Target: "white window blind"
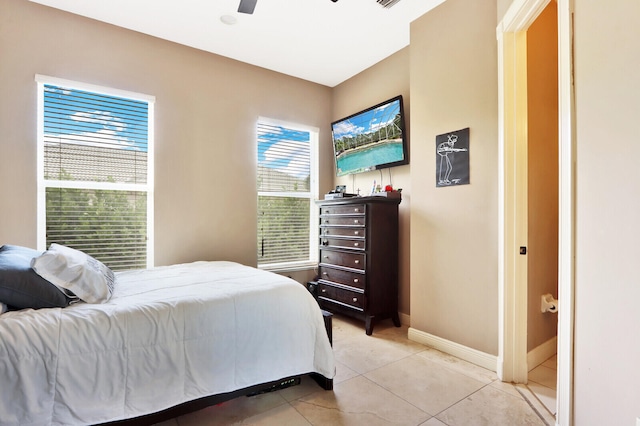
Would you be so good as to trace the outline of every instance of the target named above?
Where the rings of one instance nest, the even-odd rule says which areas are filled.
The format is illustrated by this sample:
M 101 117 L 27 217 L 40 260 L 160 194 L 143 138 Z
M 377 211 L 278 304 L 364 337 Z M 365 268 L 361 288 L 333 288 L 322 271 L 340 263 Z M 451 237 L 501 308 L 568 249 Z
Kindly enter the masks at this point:
M 257 125 L 257 142 L 258 236 L 258 264 L 262 266 L 308 264 L 315 261 L 317 243 L 315 238 L 317 225 L 312 224 L 312 218 L 317 217 L 312 203 L 317 193 L 316 165 L 318 129 L 300 127 L 296 125 L 261 119 Z
M 38 145 L 39 219 L 39 248 L 43 249 L 54 243 L 66 245 L 85 252 L 116 270 L 152 267 L 152 214 L 153 210 L 152 137 L 153 97 L 141 95 L 84 85 L 41 76 L 37 76 L 39 101 Z

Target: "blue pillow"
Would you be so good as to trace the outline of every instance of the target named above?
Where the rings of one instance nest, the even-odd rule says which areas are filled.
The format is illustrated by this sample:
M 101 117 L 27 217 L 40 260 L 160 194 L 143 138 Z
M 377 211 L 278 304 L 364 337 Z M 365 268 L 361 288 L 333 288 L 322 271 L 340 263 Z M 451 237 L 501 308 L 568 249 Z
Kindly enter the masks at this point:
M 69 305 L 72 299 L 68 297 L 56 286 L 35 273 L 31 266 L 31 260 L 41 255 L 39 251 L 24 247 L 9 245 L 3 245 L 0 249 L 0 302 L 17 309 L 31 308 L 36 309 L 42 308 L 65 307 Z

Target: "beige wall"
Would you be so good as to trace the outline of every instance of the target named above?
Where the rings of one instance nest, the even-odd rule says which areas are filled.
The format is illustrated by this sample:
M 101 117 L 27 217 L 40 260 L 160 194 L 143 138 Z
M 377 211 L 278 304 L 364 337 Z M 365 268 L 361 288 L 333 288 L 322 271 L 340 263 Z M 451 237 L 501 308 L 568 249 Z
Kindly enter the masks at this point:
M 528 137 L 528 239 L 527 243 L 528 295 L 527 345 L 529 352 L 557 335 L 557 314 L 540 312 L 541 295 L 549 293 L 558 298 L 558 114 L 557 5 L 552 1 L 527 31 Z M 536 365 L 529 365 L 530 370 Z
M 637 22 L 640 11 L 640 1 L 595 2 L 590 0 L 575 0 L 575 67 L 577 158 L 575 350 L 575 425 L 635 425 L 640 414 L 640 332 L 640 276 L 638 266 L 640 231 L 640 174 L 638 164 L 640 156 L 640 129 L 637 124 L 640 112 L 640 27 Z
M 497 80 L 496 4 L 491 2 L 470 2 L 466 0 L 449 0 L 412 23 L 410 52 L 411 110 L 411 154 L 411 324 L 413 328 L 494 355 L 498 354 L 498 266 L 497 191 L 498 187 Z M 470 186 L 435 188 L 436 167 L 435 136 L 466 127 L 470 127 Z
M 330 150 L 330 89 L 235 61 L 21 0 L 1 0 L 0 5 L 0 83 L 2 88 L 0 100 L 0 199 L 0 244 L 9 243 L 35 247 L 36 240 L 36 73 L 154 95 L 156 99 L 155 218 L 155 257 L 158 265 L 202 259 L 228 259 L 251 265 L 256 265 L 256 244 L 255 123 L 258 115 L 320 127 L 320 145 L 324 151 Z M 332 185 L 330 155 L 322 153 L 320 187 L 325 188 Z
M 405 114 L 406 131 L 409 136 L 411 120 L 409 90 L 409 48 L 407 47 L 343 83 L 333 88 L 332 121 L 340 119 L 398 95 L 402 95 Z M 356 192 L 359 188 L 361 195 L 370 192 L 373 180 L 384 185 L 391 183 L 395 188 L 402 188 L 402 201 L 399 207 L 399 309 L 401 315 L 401 321 L 406 322 L 410 313 L 410 214 L 411 192 L 410 169 L 412 160 L 411 147 L 411 140 L 409 140 L 409 151 L 410 164 L 382 170 L 382 182 L 380 182 L 380 171 L 376 171 L 348 176 L 336 177 L 333 185 L 346 184 L 349 192 Z M 331 174 L 335 177 L 335 166 Z M 328 191 L 321 189 L 321 193 Z

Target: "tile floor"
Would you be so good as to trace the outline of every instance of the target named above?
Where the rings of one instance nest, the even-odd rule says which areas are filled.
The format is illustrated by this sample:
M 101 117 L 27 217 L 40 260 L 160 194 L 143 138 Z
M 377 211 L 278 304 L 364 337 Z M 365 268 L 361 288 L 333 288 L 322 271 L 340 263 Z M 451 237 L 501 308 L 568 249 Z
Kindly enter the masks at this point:
M 417 425 L 427 426 L 460 425 L 539 425 L 554 424 L 544 420 L 543 413 L 526 399 L 518 387 L 498 381 L 495 373 L 407 339 L 407 327 L 395 328 L 389 320 L 376 325 L 372 336 L 366 336 L 362 324 L 340 316 L 333 316 L 333 340 L 337 369 L 333 391 L 323 391 L 314 381 L 305 377 L 300 385 L 252 397 L 242 397 L 164 422 L 161 426 L 222 425 L 293 425 Z
M 551 415 L 555 416 L 557 411 L 556 399 L 557 389 L 557 356 L 554 356 L 535 368 L 529 372 L 527 387 L 532 391 L 535 396 L 545 407 Z

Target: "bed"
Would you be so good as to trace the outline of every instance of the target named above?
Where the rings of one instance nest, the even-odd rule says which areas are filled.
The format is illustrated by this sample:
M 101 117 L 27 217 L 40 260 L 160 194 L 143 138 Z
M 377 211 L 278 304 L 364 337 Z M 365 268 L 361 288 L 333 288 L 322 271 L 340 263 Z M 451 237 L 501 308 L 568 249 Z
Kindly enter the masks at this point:
M 333 354 L 319 307 L 305 287 L 286 277 L 231 262 L 197 262 L 135 271 L 117 272 L 113 293 L 107 302 L 98 304 L 79 302 L 64 308 L 26 309 L 0 314 L 0 425 L 96 424 L 131 419 L 156 419 L 149 414 L 170 413 L 176 408 L 195 409 L 243 394 L 287 383 L 303 374 L 314 374 L 327 389 L 331 388 L 335 370 Z

